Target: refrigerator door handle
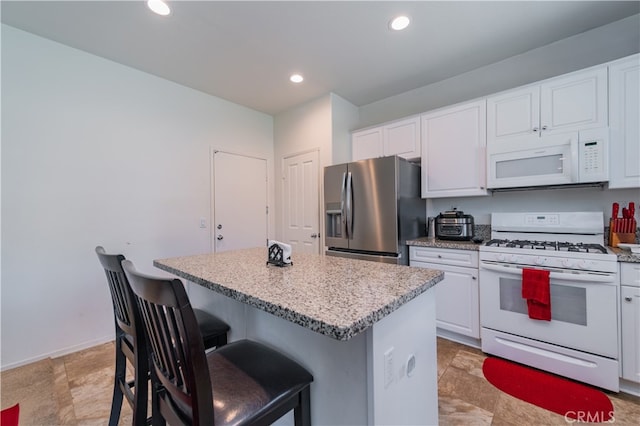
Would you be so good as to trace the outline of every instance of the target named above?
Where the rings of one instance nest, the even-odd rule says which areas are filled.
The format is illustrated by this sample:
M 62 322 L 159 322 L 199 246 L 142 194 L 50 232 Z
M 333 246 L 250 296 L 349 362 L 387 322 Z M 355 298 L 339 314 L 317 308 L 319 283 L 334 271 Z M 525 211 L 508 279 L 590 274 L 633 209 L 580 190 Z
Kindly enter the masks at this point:
M 346 196 L 347 174 L 346 172 L 342 174 L 341 193 L 340 203 L 341 219 L 341 224 L 340 222 L 341 230 L 341 235 L 348 239 L 346 224 L 346 215 L 345 206 Z
M 346 223 L 347 227 L 346 234 L 347 238 L 351 239 L 353 236 L 353 214 L 352 191 L 352 173 L 348 171 L 347 175 L 346 186 Z

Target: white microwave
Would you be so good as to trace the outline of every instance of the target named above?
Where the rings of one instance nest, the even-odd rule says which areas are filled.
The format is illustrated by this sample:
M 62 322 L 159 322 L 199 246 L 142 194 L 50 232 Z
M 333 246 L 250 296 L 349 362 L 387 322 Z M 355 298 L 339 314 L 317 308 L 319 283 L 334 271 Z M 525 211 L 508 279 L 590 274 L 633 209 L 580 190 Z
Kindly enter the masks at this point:
M 488 189 L 494 189 L 605 182 L 609 181 L 608 160 L 608 146 L 609 134 L 608 127 L 577 132 L 571 132 L 540 137 L 536 135 L 497 143 L 493 146 L 489 146 L 487 151 Z

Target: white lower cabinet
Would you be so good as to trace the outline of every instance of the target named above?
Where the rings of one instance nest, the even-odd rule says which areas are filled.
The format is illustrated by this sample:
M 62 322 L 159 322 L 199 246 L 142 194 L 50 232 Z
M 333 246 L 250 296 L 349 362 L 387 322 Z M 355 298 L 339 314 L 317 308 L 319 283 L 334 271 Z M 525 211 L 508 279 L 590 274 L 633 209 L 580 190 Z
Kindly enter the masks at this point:
M 437 328 L 476 339 L 480 338 L 479 307 L 478 252 L 470 250 L 444 249 L 424 247 L 410 246 L 410 266 L 437 269 L 445 272 L 444 280 L 435 285 L 436 305 L 436 322 Z
M 621 275 L 621 327 L 622 353 L 621 357 L 622 365 L 622 378 L 628 380 L 640 383 L 640 263 L 620 263 Z

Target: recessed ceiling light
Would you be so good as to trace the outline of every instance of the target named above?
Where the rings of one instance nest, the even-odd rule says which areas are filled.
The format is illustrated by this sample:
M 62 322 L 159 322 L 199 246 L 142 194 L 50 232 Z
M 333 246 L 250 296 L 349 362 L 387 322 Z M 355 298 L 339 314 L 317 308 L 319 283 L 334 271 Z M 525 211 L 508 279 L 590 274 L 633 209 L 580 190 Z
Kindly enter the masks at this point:
M 395 18 L 390 22 L 390 28 L 398 31 L 407 28 L 410 23 L 410 21 L 409 17 L 403 15 Z
M 162 0 L 148 0 L 147 5 L 151 10 L 157 14 L 164 16 L 169 15 L 170 13 L 170 9 L 168 5 Z
M 302 75 L 298 74 L 292 74 L 290 77 L 290 81 L 295 83 L 299 83 L 303 81 L 304 79 Z

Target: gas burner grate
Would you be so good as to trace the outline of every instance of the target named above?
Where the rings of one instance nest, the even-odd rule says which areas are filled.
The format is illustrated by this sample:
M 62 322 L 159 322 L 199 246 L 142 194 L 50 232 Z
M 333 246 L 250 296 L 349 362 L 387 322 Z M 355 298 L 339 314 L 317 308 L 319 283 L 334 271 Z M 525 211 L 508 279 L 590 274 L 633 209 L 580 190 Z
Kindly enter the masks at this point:
M 599 244 L 573 243 L 568 242 L 548 241 L 516 240 L 496 239 L 492 239 L 485 244 L 486 246 L 497 247 L 523 249 L 543 250 L 562 251 L 581 253 L 598 253 L 607 254 L 606 248 Z

